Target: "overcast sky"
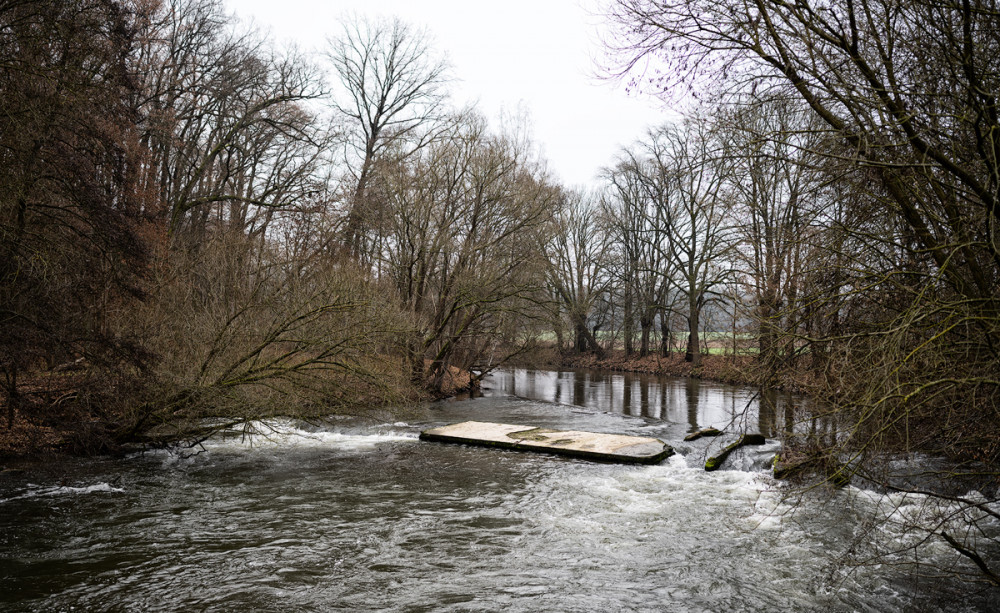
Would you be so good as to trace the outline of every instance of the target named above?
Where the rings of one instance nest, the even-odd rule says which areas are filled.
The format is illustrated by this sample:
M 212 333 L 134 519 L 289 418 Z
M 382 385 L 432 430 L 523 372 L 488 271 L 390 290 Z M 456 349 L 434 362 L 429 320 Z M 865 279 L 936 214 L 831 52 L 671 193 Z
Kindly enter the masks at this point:
M 531 117 L 533 134 L 554 175 L 568 185 L 590 185 L 601 167 L 610 165 L 617 150 L 642 136 L 649 126 L 663 123 L 670 115 L 656 100 L 627 94 L 623 85 L 606 82 L 595 76 L 602 51 L 598 38 L 599 19 L 588 12 L 596 0 L 506 0 L 502 2 L 482 2 L 474 0 L 225 0 L 230 9 L 242 18 L 251 18 L 280 42 L 294 41 L 303 50 L 321 50 L 328 36 L 338 33 L 340 16 L 352 13 L 398 17 L 431 33 L 434 47 L 446 56 L 458 81 L 451 87 L 457 104 L 477 100 L 479 109 L 494 123 L 501 109 L 513 111 L 522 103 Z

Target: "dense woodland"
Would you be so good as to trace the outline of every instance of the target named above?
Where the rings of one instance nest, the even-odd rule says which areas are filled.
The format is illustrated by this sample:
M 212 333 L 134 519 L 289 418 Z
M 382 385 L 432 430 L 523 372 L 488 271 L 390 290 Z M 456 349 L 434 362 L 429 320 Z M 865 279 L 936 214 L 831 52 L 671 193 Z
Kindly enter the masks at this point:
M 457 108 L 448 98 L 450 70 L 425 33 L 399 21 L 350 18 L 331 26 L 331 42 L 320 56 L 281 48 L 229 15 L 217 0 L 0 0 L 0 367 L 5 429 L 31 439 L 53 435 L 77 452 L 107 451 L 129 441 L 194 434 L 207 425 L 247 424 L 270 415 L 318 416 L 354 412 L 453 390 L 456 372 L 481 374 L 543 344 L 570 353 L 658 354 L 697 365 L 709 353 L 728 355 L 754 384 L 773 387 L 791 381 L 817 399 L 837 435 L 820 437 L 789 423 L 785 454 L 820 480 L 856 476 L 878 487 L 905 490 L 890 459 L 920 452 L 951 461 L 941 484 L 976 482 L 982 497 L 967 497 L 968 486 L 936 488 L 921 542 L 943 540 L 990 582 L 1000 583 L 990 558 L 1000 455 L 1000 129 L 1000 9 L 995 2 L 852 1 L 618 0 L 606 5 L 608 73 L 685 111 L 685 119 L 655 127 L 610 158 L 597 187 L 587 190 L 557 184 L 536 151 L 524 117 L 510 116 L 493 125 L 473 108 Z M 808 425 L 818 410 L 794 418 Z

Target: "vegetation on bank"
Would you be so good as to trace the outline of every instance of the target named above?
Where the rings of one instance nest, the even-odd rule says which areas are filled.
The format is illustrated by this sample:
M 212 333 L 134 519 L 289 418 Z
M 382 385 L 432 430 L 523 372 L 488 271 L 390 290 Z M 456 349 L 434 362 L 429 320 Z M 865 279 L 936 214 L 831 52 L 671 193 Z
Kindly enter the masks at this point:
M 543 230 L 560 196 L 516 117 L 497 132 L 473 110 L 447 104 L 448 65 L 428 47 L 426 34 L 396 20 L 344 19 L 322 59 L 279 48 L 226 12 L 217 0 L 116 1 L 112 0 L 31 1 L 0 5 L 0 319 L 0 396 L 7 439 L 86 453 L 109 451 L 169 429 L 178 440 L 205 435 L 205 417 L 224 425 L 279 415 L 313 418 L 448 394 L 458 372 L 486 355 L 499 360 L 495 339 L 538 311 Z
M 858 558 L 883 561 L 889 552 L 919 559 L 919 548 L 928 542 L 950 547 L 968 562 L 971 576 L 998 586 L 997 496 L 1000 479 L 1000 186 L 998 93 L 1000 86 L 1000 8 L 995 1 L 929 2 L 921 0 L 845 2 L 615 0 L 608 3 L 607 17 L 617 26 L 609 41 L 615 70 L 635 86 L 675 101 L 683 91 L 717 103 L 723 129 L 707 135 L 711 146 L 678 146 L 677 132 L 702 134 L 704 123 L 654 132 L 624 162 L 628 169 L 619 191 L 645 195 L 631 201 L 692 200 L 706 212 L 691 219 L 688 205 L 621 209 L 653 212 L 640 216 L 618 214 L 620 220 L 644 219 L 631 243 L 643 248 L 651 228 L 664 227 L 666 260 L 681 269 L 670 284 L 686 299 L 690 337 L 697 331 L 695 307 L 730 296 L 732 330 L 744 318 L 757 334 L 763 386 L 779 379 L 786 368 L 812 372 L 810 393 L 821 399 L 837 432 L 828 438 L 786 435 L 785 447 L 821 465 L 840 465 L 889 493 L 917 490 L 906 477 L 907 459 L 918 453 L 950 458 L 955 468 L 937 475 L 937 485 L 974 483 L 972 493 L 945 492 L 946 488 L 922 488 L 924 516 L 905 525 L 905 533 L 922 535 L 917 545 L 873 545 L 865 532 L 855 544 Z M 641 249 L 623 249 L 634 277 L 647 274 Z M 728 186 L 715 178 L 729 170 L 738 178 Z M 698 244 L 710 257 L 686 256 Z

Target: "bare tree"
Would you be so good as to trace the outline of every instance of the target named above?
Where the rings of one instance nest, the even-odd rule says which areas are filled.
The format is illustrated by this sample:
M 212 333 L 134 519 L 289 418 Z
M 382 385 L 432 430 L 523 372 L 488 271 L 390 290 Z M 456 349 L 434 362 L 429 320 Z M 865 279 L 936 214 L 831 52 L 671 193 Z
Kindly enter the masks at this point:
M 34 405 L 42 418 L 52 405 L 44 393 L 30 400 L 22 395 L 20 374 L 28 369 L 50 368 L 65 360 L 89 358 L 96 381 L 117 373 L 132 374 L 148 355 L 133 337 L 115 335 L 109 320 L 115 311 L 128 308 L 143 294 L 139 281 L 149 255 L 139 237 L 144 200 L 137 170 L 142 159 L 136 140 L 136 90 L 129 63 L 136 46 L 135 34 L 144 17 L 111 0 L 59 1 L 30 1 L 0 4 L 0 338 L 0 388 L 6 401 L 8 427 L 13 425 L 15 414 Z M 83 387 L 102 395 L 100 385 Z
M 650 239 L 653 231 L 649 224 L 649 205 L 642 187 L 641 167 L 630 151 L 626 151 L 616 166 L 604 173 L 610 186 L 603 201 L 603 214 L 609 239 L 611 260 L 610 269 L 615 278 L 611 291 L 621 308 L 621 326 L 624 352 L 630 356 L 635 353 L 636 322 L 651 306 L 651 287 L 655 285 L 652 279 L 657 273 L 649 260 L 654 254 L 653 243 Z
M 668 239 L 666 243 L 673 266 L 671 281 L 686 303 L 685 315 L 689 326 L 686 360 L 699 365 L 702 351 L 700 330 L 702 309 L 718 292 L 716 288 L 725 282 L 730 270 L 728 255 L 732 247 L 727 188 L 730 169 L 720 143 L 707 118 L 695 117 L 684 121 L 680 126 L 667 126 L 652 134 L 650 149 L 657 175 L 675 177 L 677 188 L 663 218 Z
M 634 352 L 635 323 L 639 324 L 641 356 L 649 354 L 651 334 L 656 318 L 660 317 L 662 350 L 666 355 L 671 334 L 670 324 L 674 313 L 681 313 L 687 322 L 687 360 L 699 365 L 701 353 L 701 312 L 718 293 L 717 287 L 725 281 L 730 269 L 726 256 L 732 246 L 727 198 L 729 172 L 721 141 L 711 127 L 712 119 L 697 117 L 676 125 L 668 125 L 651 131 L 645 140 L 620 154 L 619 164 L 605 173 L 610 187 L 605 203 L 605 215 L 616 279 L 614 286 L 620 298 L 625 350 L 628 355 Z
M 143 142 L 151 153 L 147 181 L 163 203 L 168 231 L 177 240 L 178 231 L 187 230 L 189 243 L 202 237 L 210 223 L 262 235 L 275 209 L 290 206 L 323 188 L 317 174 L 322 155 L 329 146 L 328 132 L 304 104 L 322 93 L 317 71 L 301 57 L 278 53 L 254 31 L 238 31 L 217 0 L 171 0 L 169 5 L 152 17 L 138 61 L 138 73 L 143 76 L 142 108 L 145 116 Z
M 547 278 L 562 312 L 568 316 L 574 336 L 574 350 L 579 353 L 592 350 L 602 357 L 604 351 L 593 334 L 589 322 L 593 314 L 598 297 L 607 290 L 610 280 L 607 269 L 608 242 L 599 222 L 599 211 L 593 197 L 579 192 L 565 193 L 565 198 L 554 219 L 554 227 L 546 251 L 548 258 Z
M 429 136 L 428 127 L 444 115 L 445 85 L 448 80 L 446 63 L 433 57 L 428 43 L 429 35 L 394 18 L 390 20 L 357 17 L 344 20 L 342 32 L 330 41 L 327 55 L 340 86 L 333 99 L 333 107 L 349 124 L 349 167 L 353 170 L 354 186 L 350 201 L 344 238 L 348 247 L 360 255 L 366 223 L 375 216 L 374 201 L 368 198 L 368 187 L 377 162 L 386 151 L 405 156 L 426 144 Z
M 135 312 L 133 326 L 141 329 L 160 355 L 146 389 L 117 421 L 115 435 L 119 439 L 162 443 L 198 439 L 228 427 L 252 428 L 252 422 L 277 415 L 319 419 L 337 412 L 365 412 L 356 402 L 360 396 L 373 406 L 402 397 L 407 384 L 393 358 L 379 353 L 405 329 L 405 321 L 394 306 L 385 302 L 377 285 L 362 270 L 331 259 L 319 243 L 309 251 L 290 247 L 277 240 L 261 242 L 250 236 L 225 232 L 212 234 L 196 251 L 178 251 L 157 276 L 157 294 Z M 254 243 L 254 259 L 244 263 L 240 283 L 234 283 L 229 260 L 246 250 L 245 242 Z M 192 300 L 192 287 L 206 287 L 211 290 Z
M 546 240 L 538 234 L 550 226 L 549 221 L 560 193 L 548 183 L 528 144 L 508 134 L 490 135 L 483 119 L 468 114 L 453 122 L 448 136 L 378 173 L 378 194 L 388 206 L 381 264 L 394 282 L 404 308 L 413 315 L 417 335 L 409 350 L 415 381 L 429 381 L 431 389 L 439 389 L 450 366 L 492 368 L 502 362 L 503 355 L 492 356 L 499 334 L 515 318 L 535 315 L 544 284 L 544 260 L 539 248 Z
M 758 358 L 772 376 L 780 357 L 791 359 L 794 355 L 794 343 L 782 352 L 778 342 L 793 338 L 797 333 L 796 315 L 802 315 L 798 302 L 811 230 L 819 213 L 818 183 L 825 177 L 814 171 L 818 141 L 817 133 L 809 131 L 808 117 L 788 102 L 763 99 L 720 118 L 723 137 L 728 139 L 734 200 L 732 213 L 739 246 L 733 253 L 733 258 L 747 275 L 752 304 L 750 308 L 757 328 Z
M 621 294 L 625 354 L 634 353 L 635 322 L 639 324 L 640 356 L 649 354 L 651 334 L 657 313 L 661 314 L 661 327 L 666 294 L 671 283 L 671 261 L 668 244 L 670 237 L 666 227 L 671 203 L 669 193 L 675 186 L 674 177 L 663 173 L 649 158 L 648 143 L 644 142 L 621 153 L 617 165 L 605 173 L 610 188 L 605 201 L 605 222 L 614 246 L 611 250 L 617 276 L 617 291 Z

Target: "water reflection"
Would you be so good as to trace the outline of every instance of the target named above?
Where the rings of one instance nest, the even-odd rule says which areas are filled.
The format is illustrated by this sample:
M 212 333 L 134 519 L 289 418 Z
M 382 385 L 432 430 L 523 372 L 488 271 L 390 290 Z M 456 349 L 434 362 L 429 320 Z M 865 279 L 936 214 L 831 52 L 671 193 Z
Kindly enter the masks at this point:
M 641 373 L 621 373 L 580 369 L 548 371 L 517 368 L 493 373 L 483 382 L 487 394 L 505 394 L 569 405 L 574 405 L 598 411 L 645 417 L 687 425 L 688 432 L 708 427 L 759 432 L 772 438 L 795 420 L 795 406 L 800 400 L 789 394 L 772 391 L 761 392 L 751 388 L 703 381 L 698 379 L 670 377 Z

